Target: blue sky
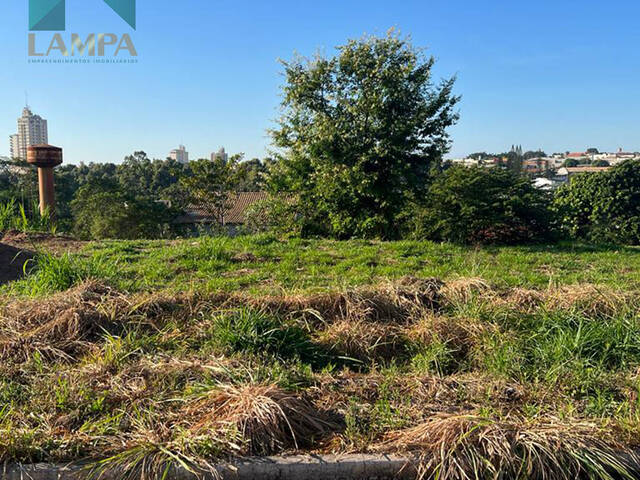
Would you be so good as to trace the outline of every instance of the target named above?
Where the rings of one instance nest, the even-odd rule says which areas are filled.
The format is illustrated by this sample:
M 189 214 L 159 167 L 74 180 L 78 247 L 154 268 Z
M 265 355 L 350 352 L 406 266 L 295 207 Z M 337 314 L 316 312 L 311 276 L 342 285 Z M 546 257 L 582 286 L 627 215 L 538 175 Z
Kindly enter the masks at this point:
M 72 32 L 82 34 L 107 32 L 131 34 L 139 54 L 139 63 L 131 65 L 35 65 L 27 63 L 28 0 L 0 0 L 0 41 L 3 63 L 0 73 L 0 155 L 8 154 L 8 136 L 13 133 L 28 90 L 30 107 L 49 120 L 50 143 L 64 147 L 66 162 L 119 162 L 127 154 L 139 148 L 160 159 L 182 142 L 194 157 L 202 157 L 224 145 L 230 153 L 245 152 L 248 158 L 266 155 L 269 143 L 266 131 L 277 116 L 282 77 L 278 58 L 290 59 L 295 52 L 308 56 L 319 50 L 332 55 L 335 46 L 365 33 L 382 34 L 394 26 L 437 57 L 436 76 L 458 75 L 456 92 L 462 96 L 460 123 L 451 130 L 453 145 L 450 156 L 459 156 L 475 151 L 503 151 L 515 143 L 526 149 L 543 148 L 549 152 L 588 148 L 640 150 L 640 53 L 639 1 L 439 1 L 388 0 L 294 1 L 138 0 L 137 32 L 125 24 L 100 0 L 67 0 L 67 40 Z M 37 35 L 48 43 L 50 32 Z

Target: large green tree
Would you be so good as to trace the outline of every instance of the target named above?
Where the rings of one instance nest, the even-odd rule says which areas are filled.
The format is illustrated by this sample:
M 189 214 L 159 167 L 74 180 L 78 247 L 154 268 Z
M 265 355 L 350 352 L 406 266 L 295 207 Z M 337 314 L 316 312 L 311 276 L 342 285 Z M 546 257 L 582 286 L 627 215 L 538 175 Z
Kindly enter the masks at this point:
M 407 40 L 392 32 L 382 38 L 370 37 L 350 41 L 338 49 L 338 54 L 330 59 L 319 55 L 312 59 L 297 58 L 284 64 L 286 81 L 279 127 L 272 131 L 273 142 L 279 153 L 278 160 L 270 170 L 269 184 L 276 192 L 296 193 L 306 218 L 304 233 L 321 233 L 341 238 L 354 236 L 390 238 L 398 236 L 397 219 L 412 198 L 422 197 L 426 193 L 432 169 L 438 166 L 449 145 L 447 128 L 455 123 L 458 117 L 455 107 L 459 98 L 452 93 L 454 78 L 434 82 L 432 72 L 435 58 L 426 56 Z

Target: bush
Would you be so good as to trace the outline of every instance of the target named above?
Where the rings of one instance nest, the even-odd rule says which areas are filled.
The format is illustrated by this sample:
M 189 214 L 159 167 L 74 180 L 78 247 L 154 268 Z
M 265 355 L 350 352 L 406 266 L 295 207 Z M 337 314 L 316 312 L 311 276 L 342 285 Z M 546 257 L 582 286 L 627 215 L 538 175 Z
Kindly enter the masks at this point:
M 570 182 L 560 187 L 556 192 L 553 202 L 553 207 L 558 217 L 562 230 L 566 236 L 576 239 L 587 239 L 592 237 L 593 223 L 593 211 L 606 177 L 606 172 L 594 172 L 581 174 L 573 177 Z
M 455 166 L 446 170 L 435 179 L 429 190 L 425 203 L 408 212 L 410 226 L 415 237 L 469 244 L 482 243 L 512 243 L 541 240 L 549 237 L 551 233 L 551 217 L 548 194 L 534 187 L 528 179 L 505 170 L 493 168 Z
M 554 200 L 554 206 L 562 221 L 563 228 L 570 237 L 598 242 L 640 245 L 640 161 L 628 160 L 606 172 L 585 173 L 575 177 L 566 185 L 559 189 Z

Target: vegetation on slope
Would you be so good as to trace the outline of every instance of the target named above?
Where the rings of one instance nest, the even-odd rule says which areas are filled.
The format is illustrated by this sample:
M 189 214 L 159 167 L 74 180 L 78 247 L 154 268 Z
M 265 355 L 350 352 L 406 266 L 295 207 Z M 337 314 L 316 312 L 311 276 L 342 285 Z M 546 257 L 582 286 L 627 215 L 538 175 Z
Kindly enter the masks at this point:
M 0 312 L 0 460 L 28 462 L 92 460 L 95 474 L 114 469 L 121 475 L 161 474 L 170 463 L 205 470 L 210 462 L 227 457 L 295 452 L 400 452 L 420 455 L 427 475 L 459 479 L 474 472 L 488 478 L 496 472 L 509 472 L 515 477 L 575 478 L 579 471 L 600 479 L 627 468 L 613 453 L 635 449 L 638 442 L 638 369 L 640 365 L 640 336 L 635 251 L 556 247 L 547 252 L 515 247 L 471 251 L 445 245 L 411 242 L 386 243 L 279 240 L 264 236 L 233 239 L 199 239 L 173 243 L 133 242 L 89 244 L 79 253 L 48 257 L 27 279 L 5 286 L 6 301 Z

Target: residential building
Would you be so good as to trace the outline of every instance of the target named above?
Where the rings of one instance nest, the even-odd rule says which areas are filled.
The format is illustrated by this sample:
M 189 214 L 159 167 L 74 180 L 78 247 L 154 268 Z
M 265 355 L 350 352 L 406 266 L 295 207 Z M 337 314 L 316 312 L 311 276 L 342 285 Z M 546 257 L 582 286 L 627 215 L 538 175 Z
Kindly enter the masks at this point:
M 559 169 L 554 177 L 554 180 L 562 182 L 566 182 L 570 180 L 573 175 L 584 173 L 595 173 L 609 170 L 612 167 L 605 167 L 583 166 L 578 166 L 576 167 L 563 167 Z
M 555 161 L 552 159 L 540 157 L 524 160 L 523 159 L 522 166 L 523 170 L 527 173 L 536 175 L 544 173 L 552 169 L 555 165 Z
M 20 143 L 18 134 L 14 134 L 10 136 L 10 154 L 12 158 L 18 158 L 19 156 Z
M 17 121 L 17 133 L 10 136 L 10 153 L 12 158 L 26 160 L 27 156 L 27 147 L 40 144 L 48 144 L 48 126 L 47 121 L 38 115 L 34 115 L 27 105 L 23 110 L 22 115 Z
M 626 152 L 621 148 L 619 148 L 615 155 L 616 160 L 618 160 L 618 163 L 625 160 L 629 159 L 633 159 L 636 157 L 636 153 L 630 152 Z
M 221 147 L 219 151 L 211 154 L 211 161 L 213 161 L 218 158 L 222 159 L 225 163 L 228 161 L 229 156 L 226 152 L 224 148 L 225 147 Z
M 186 146 L 180 144 L 178 149 L 173 149 L 169 154 L 169 158 L 181 163 L 185 164 L 189 162 L 189 154 L 186 150 Z
M 478 166 L 480 162 L 476 159 L 472 158 L 454 158 L 456 159 L 451 159 L 447 160 L 452 163 L 451 164 L 455 165 L 472 166 Z
M 267 192 L 235 192 L 230 194 L 225 208 L 221 218 L 217 218 L 211 213 L 215 208 L 206 204 L 192 205 L 186 208 L 185 213 L 176 219 L 175 223 L 182 225 L 199 225 L 203 227 L 218 225 L 225 227 L 229 234 L 236 234 L 246 222 L 246 215 L 250 207 L 256 203 L 270 198 Z

